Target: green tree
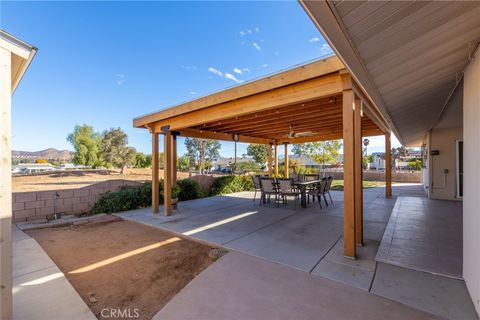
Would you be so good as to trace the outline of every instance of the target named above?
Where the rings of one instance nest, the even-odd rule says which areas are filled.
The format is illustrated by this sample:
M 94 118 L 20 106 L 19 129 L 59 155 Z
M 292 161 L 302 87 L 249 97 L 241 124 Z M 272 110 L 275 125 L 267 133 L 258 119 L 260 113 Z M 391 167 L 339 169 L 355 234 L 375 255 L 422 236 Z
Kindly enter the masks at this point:
M 331 141 L 324 141 L 299 144 L 294 145 L 292 151 L 293 154 L 301 156 L 302 155 L 306 155 L 314 159 L 316 162 L 321 163 L 324 168 L 327 163 L 334 163 L 338 158 L 339 154 L 342 144 L 340 140 L 333 140 Z
M 150 155 L 146 155 L 142 152 L 137 152 L 135 155 L 135 161 L 134 166 L 137 168 L 146 168 L 151 167 L 151 161 L 152 159 Z
M 254 171 L 259 170 L 261 169 L 263 164 L 261 164 L 256 161 L 241 161 L 243 162 L 238 162 L 236 165 L 236 170 L 247 171 Z
M 301 144 L 293 144 L 292 150 L 292 154 L 298 156 L 303 156 L 308 154 L 308 151 L 310 143 L 303 143 Z
M 373 162 L 373 155 L 364 155 L 362 159 L 362 163 L 363 169 L 367 169 L 368 168 L 368 164 Z
M 262 144 L 250 144 L 247 148 L 247 155 L 252 156 L 255 162 L 256 162 L 262 166 L 262 167 L 266 165 L 265 164 L 268 158 L 268 149 L 270 146 Z
M 121 174 L 123 174 L 127 166 L 135 162 L 136 150 L 132 147 L 128 147 L 128 138 L 127 134 L 123 132 L 120 128 L 113 128 L 103 132 L 100 147 L 101 154 L 106 166 L 109 167 L 115 167 L 121 169 Z
M 74 152 L 73 162 L 77 165 L 83 165 L 90 166 L 94 168 L 98 167 L 102 165 L 102 160 L 100 154 L 99 146 L 101 138 L 99 134 L 94 132 L 93 127 L 85 124 L 83 126 L 76 125 L 73 133 L 71 133 L 67 136 L 67 140 L 71 143 L 75 151 Z
M 418 171 L 422 169 L 422 159 L 416 158 L 414 159 L 409 159 L 408 162 L 408 168 L 409 166 L 412 170 L 416 170 Z
M 196 164 L 198 170 L 200 171 L 206 167 L 206 163 L 208 163 L 219 156 L 219 150 L 221 146 L 219 142 L 215 140 L 195 138 L 185 138 L 185 145 L 187 149 L 187 154 L 192 164 Z
M 191 167 L 190 157 L 187 155 L 182 155 L 178 160 L 178 170 L 181 171 L 189 171 L 189 170 Z

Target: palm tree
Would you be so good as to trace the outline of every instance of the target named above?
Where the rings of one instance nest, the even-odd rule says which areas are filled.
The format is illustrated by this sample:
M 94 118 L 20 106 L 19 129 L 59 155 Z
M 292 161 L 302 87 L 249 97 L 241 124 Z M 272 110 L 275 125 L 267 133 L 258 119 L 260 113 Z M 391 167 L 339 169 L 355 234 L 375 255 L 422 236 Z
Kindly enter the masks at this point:
M 363 141 L 363 143 L 365 147 L 365 155 L 369 154 L 367 152 L 367 148 L 369 144 L 369 139 L 365 138 Z

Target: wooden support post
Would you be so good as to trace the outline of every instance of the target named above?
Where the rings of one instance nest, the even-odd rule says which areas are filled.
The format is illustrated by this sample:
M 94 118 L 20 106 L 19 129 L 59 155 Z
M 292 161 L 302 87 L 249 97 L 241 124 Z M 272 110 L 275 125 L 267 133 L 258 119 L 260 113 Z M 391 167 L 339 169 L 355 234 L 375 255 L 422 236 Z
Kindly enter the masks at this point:
M 355 237 L 355 179 L 354 172 L 355 164 L 354 159 L 355 155 L 354 126 L 354 95 L 352 89 L 352 82 L 349 74 L 342 74 L 343 94 L 343 142 L 344 164 L 344 240 L 344 257 L 355 259 L 356 254 Z
M 278 177 L 278 165 L 279 161 L 278 156 L 278 144 L 275 144 L 274 147 L 275 152 L 274 165 L 274 169 L 275 177 Z
M 178 132 L 172 132 L 172 167 L 171 171 L 172 175 L 172 185 L 175 185 L 177 181 L 177 140 Z
M 392 196 L 392 189 L 391 185 L 392 177 L 392 171 L 391 150 L 391 136 L 390 132 L 389 132 L 385 134 L 385 171 L 386 197 L 388 198 Z
M 167 131 L 164 135 L 164 211 L 166 216 L 170 216 L 173 213 L 171 201 L 172 175 L 171 171 L 172 169 L 172 135 L 170 131 Z
M 159 138 L 158 133 L 152 133 L 152 213 L 159 213 Z
M 0 289 L 0 313 L 1 319 L 12 319 L 12 190 L 11 167 L 11 99 L 12 89 L 11 60 L 12 62 L 11 52 L 0 47 Z
M 272 161 L 273 163 L 272 154 L 272 144 L 269 144 L 268 147 L 268 165 L 267 163 L 268 169 L 268 173 L 269 177 L 272 177 L 273 170 L 272 165 L 273 167 Z
M 354 142 L 355 146 L 354 159 L 355 170 L 354 168 L 355 180 L 355 241 L 357 246 L 363 246 L 363 160 L 363 155 L 362 132 L 361 124 L 362 110 L 362 102 L 359 97 L 355 96 L 354 105 Z
M 286 143 L 284 144 L 285 148 L 285 152 L 284 157 L 285 157 L 284 162 L 284 169 L 285 175 L 284 173 L 285 178 L 289 178 L 289 164 L 288 147 L 288 143 Z

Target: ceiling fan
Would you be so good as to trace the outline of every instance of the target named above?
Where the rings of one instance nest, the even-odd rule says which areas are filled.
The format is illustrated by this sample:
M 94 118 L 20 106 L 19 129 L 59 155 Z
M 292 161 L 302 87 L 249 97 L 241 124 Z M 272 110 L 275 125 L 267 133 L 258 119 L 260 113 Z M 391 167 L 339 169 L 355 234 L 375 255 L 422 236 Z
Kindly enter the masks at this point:
M 311 131 L 299 132 L 295 132 L 293 125 L 291 125 L 289 126 L 290 132 L 289 130 L 288 136 L 289 138 L 300 137 L 305 137 L 312 136 L 315 134 Z

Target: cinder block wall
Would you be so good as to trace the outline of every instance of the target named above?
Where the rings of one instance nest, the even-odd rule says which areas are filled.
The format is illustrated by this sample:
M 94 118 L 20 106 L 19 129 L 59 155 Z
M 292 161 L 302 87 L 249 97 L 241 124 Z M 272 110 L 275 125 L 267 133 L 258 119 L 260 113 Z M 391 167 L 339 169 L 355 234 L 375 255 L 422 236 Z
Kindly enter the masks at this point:
M 13 223 L 37 220 L 44 220 L 48 217 L 56 213 L 59 215 L 68 214 L 80 214 L 88 212 L 92 207 L 101 194 L 117 191 L 122 187 L 127 186 L 139 186 L 143 183 L 137 181 L 121 180 L 109 180 L 84 187 L 75 189 L 53 190 L 29 192 L 19 192 L 13 193 Z
M 416 172 L 392 172 L 392 181 L 402 183 L 421 183 L 421 172 L 420 171 Z M 368 181 L 385 181 L 385 172 L 368 171 L 363 171 L 363 180 Z M 325 176 L 330 175 L 334 177 L 334 179 L 343 180 L 343 172 L 325 172 Z

